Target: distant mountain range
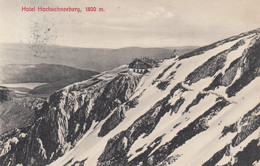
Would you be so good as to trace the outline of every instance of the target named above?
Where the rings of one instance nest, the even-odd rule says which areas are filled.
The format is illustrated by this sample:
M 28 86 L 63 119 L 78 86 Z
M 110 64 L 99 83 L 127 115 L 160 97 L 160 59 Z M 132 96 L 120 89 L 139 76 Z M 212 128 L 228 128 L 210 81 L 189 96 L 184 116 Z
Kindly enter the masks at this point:
M 169 58 L 174 49 L 178 50 L 180 55 L 191 51 L 198 47 L 191 46 L 183 47 L 152 48 L 129 47 L 117 49 L 95 48 L 88 48 L 66 47 L 54 45 L 40 45 L 18 44 L 0 44 L 0 65 L 15 64 L 37 64 L 41 63 L 54 64 L 60 64 L 82 69 L 95 71 L 102 72 L 119 66 L 128 63 L 135 58 L 147 57 L 158 58 L 158 59 Z

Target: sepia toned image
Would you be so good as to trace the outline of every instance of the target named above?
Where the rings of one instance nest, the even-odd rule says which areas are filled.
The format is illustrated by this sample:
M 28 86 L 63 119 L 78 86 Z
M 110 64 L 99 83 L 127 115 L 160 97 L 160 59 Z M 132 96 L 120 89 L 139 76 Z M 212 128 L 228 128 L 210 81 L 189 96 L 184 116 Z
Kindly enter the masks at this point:
M 0 5 L 0 166 L 176 166 L 260 166 L 260 13 L 258 0 L 110 0 L 1 0 Z

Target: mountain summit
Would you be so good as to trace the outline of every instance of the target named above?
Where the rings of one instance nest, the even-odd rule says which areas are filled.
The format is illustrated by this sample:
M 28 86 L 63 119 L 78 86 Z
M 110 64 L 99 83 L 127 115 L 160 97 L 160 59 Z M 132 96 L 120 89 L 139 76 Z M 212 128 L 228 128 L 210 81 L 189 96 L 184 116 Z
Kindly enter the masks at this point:
M 260 165 L 260 139 L 259 135 L 260 117 L 259 111 L 260 87 L 260 30 L 257 29 L 202 47 L 182 56 L 166 60 L 144 75 L 129 71 L 126 66 L 102 73 L 88 80 L 68 86 L 54 93 L 50 97 L 36 113 L 35 123 L 31 127 L 11 131 L 1 136 L 1 150 L 0 165 L 45 165 L 49 164 L 54 166 L 63 165 L 114 166 L 181 165 L 202 165 L 206 166 L 217 165 Z

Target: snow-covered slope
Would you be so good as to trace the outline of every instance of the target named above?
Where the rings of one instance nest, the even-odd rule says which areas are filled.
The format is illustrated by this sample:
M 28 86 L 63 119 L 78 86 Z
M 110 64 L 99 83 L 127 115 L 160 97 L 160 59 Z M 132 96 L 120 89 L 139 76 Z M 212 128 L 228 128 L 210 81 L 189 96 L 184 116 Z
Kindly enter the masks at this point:
M 147 165 L 175 165 L 179 166 L 196 165 L 255 165 L 260 164 L 260 110 L 259 106 L 260 96 L 260 68 L 260 29 L 252 31 L 229 38 L 198 49 L 192 52 L 173 59 L 166 60 L 148 73 L 144 75 L 130 72 L 124 66 L 108 72 L 103 73 L 89 80 L 69 86 L 53 94 L 40 110 L 36 111 L 37 118 L 34 125 L 27 129 L 21 129 L 1 136 L 2 148 L 0 162 L 4 164 L 44 165 L 48 164 L 53 166 L 68 165 L 106 166 Z

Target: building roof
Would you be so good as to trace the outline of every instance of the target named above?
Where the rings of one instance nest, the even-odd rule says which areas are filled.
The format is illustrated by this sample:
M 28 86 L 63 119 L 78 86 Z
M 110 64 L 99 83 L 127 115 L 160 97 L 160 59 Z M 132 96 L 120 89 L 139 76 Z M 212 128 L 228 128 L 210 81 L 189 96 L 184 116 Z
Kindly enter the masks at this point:
M 142 64 L 144 64 L 149 68 L 151 68 L 155 65 L 149 63 L 142 59 L 136 58 L 129 64 L 130 69 L 131 68 L 135 67 L 133 66 L 136 61 L 140 61 L 144 63 Z

